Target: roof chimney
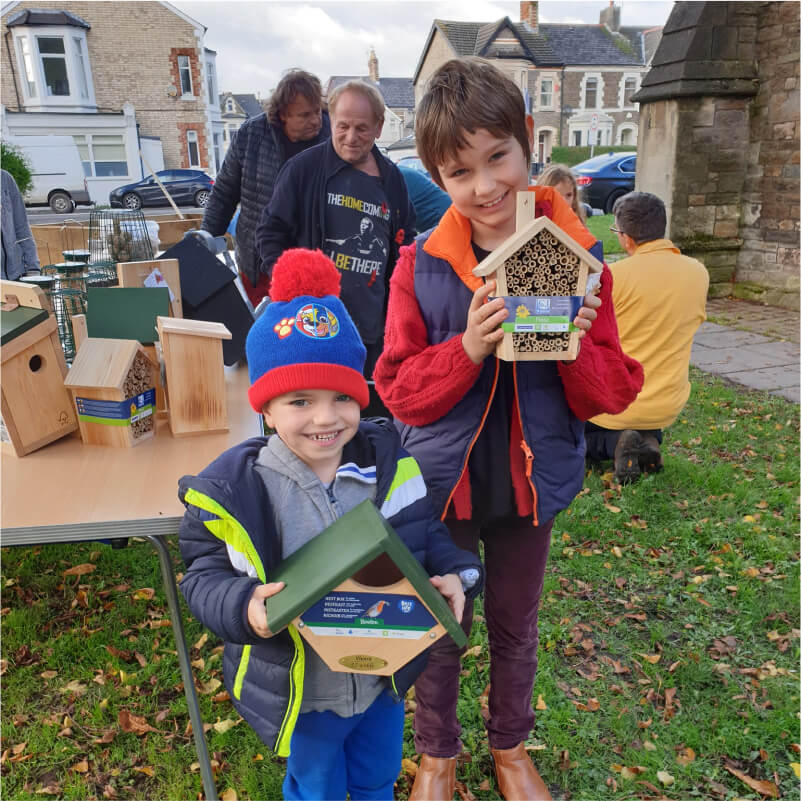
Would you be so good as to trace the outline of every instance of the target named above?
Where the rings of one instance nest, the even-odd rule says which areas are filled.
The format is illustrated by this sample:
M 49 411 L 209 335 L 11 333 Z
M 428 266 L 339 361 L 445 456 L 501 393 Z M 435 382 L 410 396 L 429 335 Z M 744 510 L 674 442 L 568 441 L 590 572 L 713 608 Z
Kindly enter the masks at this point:
M 535 0 L 521 0 L 520 5 L 520 22 L 527 24 L 535 33 L 538 29 L 538 2 Z
M 606 26 L 611 32 L 619 32 L 620 24 L 620 6 L 615 4 L 613 0 L 610 0 L 608 8 L 601 10 L 599 17 L 599 23 Z
M 375 83 L 379 83 L 379 79 L 378 60 L 375 53 L 374 48 L 371 48 L 368 60 L 368 71 L 370 79 Z

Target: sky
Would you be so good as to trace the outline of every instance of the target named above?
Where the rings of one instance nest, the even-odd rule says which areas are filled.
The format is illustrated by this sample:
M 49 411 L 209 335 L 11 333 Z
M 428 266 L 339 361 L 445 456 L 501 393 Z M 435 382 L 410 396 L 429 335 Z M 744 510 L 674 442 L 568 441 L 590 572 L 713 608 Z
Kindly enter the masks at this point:
M 507 16 L 519 22 L 519 2 L 494 2 L 490 0 L 350 0 L 295 1 L 211 0 L 172 1 L 173 5 L 207 27 L 205 46 L 217 52 L 217 72 L 220 91 L 258 94 L 263 98 L 267 97 L 287 68 L 300 67 L 315 73 L 324 84 L 331 75 L 366 75 L 370 48 L 375 48 L 381 77 L 412 77 L 434 19 L 491 22 Z M 541 23 L 598 23 L 600 10 L 608 6 L 607 0 L 565 2 L 539 2 L 539 18 Z M 674 3 L 655 0 L 640 2 L 621 0 L 621 24 L 635 26 L 662 26 L 667 19 Z

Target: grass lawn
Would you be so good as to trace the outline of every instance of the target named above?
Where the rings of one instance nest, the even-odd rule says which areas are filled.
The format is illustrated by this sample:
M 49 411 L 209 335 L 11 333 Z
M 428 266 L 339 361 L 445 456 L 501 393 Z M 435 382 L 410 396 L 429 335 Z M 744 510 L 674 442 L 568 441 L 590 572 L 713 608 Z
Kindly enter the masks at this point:
M 617 235 L 609 230 L 610 226 L 614 224 L 614 215 L 610 214 L 591 216 L 586 221 L 588 228 L 593 235 L 603 243 L 603 251 L 605 256 L 612 254 L 623 254 L 623 251 L 617 239 Z
M 529 748 L 556 799 L 714 799 L 798 797 L 799 659 L 798 562 L 799 406 L 763 393 L 744 392 L 693 369 L 694 392 L 683 414 L 665 435 L 665 470 L 626 488 L 614 484 L 610 474 L 590 470 L 580 496 L 556 521 L 540 617 L 540 665 L 532 702 L 539 712 Z M 2 549 L 2 798 L 7 799 L 197 799 L 202 792 L 157 558 L 147 542 L 134 542 L 120 551 L 98 543 Z M 280 799 L 283 767 L 237 716 L 221 684 L 221 644 L 189 618 L 185 623 L 220 795 L 227 799 Z M 463 672 L 460 709 L 465 749 L 458 773 L 461 799 L 497 799 L 482 718 L 488 682 L 488 653 L 480 609 Z M 396 797 L 406 799 L 415 767 L 409 713 L 404 766 Z

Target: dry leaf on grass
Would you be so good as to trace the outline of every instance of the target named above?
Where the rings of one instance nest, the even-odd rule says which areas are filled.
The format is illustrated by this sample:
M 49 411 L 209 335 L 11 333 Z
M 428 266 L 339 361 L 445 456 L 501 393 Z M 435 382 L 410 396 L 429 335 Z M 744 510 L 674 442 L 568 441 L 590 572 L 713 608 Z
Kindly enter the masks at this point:
M 775 783 L 765 780 L 758 780 L 751 777 L 742 771 L 729 764 L 723 765 L 727 770 L 754 790 L 763 795 L 775 798 L 779 798 L 779 790 Z
M 92 572 L 96 569 L 96 565 L 89 563 L 84 563 L 72 567 L 62 571 L 62 576 L 78 576 L 85 575 Z
M 118 715 L 118 723 L 121 729 L 127 733 L 133 733 L 138 736 L 144 735 L 148 732 L 158 732 L 159 730 L 149 725 L 145 718 L 134 715 L 126 710 L 121 710 Z

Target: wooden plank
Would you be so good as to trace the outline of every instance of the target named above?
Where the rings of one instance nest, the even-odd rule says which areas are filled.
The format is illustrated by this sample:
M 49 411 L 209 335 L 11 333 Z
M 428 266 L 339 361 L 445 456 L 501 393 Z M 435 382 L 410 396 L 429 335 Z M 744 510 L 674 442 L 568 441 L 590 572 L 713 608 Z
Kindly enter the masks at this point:
M 154 269 L 158 269 L 163 275 L 174 298 L 170 303 L 172 316 L 176 318 L 183 318 L 182 299 L 179 270 L 179 263 L 177 259 L 166 259 L 162 260 L 156 260 L 132 262 L 121 262 L 117 264 L 119 287 L 145 287 L 144 281 L 152 273 Z
M 77 314 L 79 315 L 74 315 L 69 319 L 71 320 L 75 352 L 77 353 L 83 343 L 88 337 L 87 323 L 85 314 Z
M 166 333 L 173 333 L 190 336 L 208 337 L 218 339 L 231 339 L 231 333 L 224 324 L 212 322 L 195 320 L 179 320 L 163 317 L 159 317 L 157 321 L 160 335 L 162 331 Z
M 4 303 L 10 297 L 16 297 L 20 306 L 24 306 L 30 308 L 44 309 L 48 311 L 53 311 L 50 303 L 44 291 L 37 285 L 21 281 L 18 282 L 3 280 L 0 283 L 0 298 Z
M 218 337 L 203 337 L 176 332 L 167 333 L 163 326 L 171 322 L 169 318 L 160 317 L 158 321 L 160 340 L 164 357 L 169 409 L 169 422 L 173 437 L 227 431 L 228 421 L 223 363 L 222 340 Z M 176 321 L 182 323 L 191 323 L 195 321 Z

